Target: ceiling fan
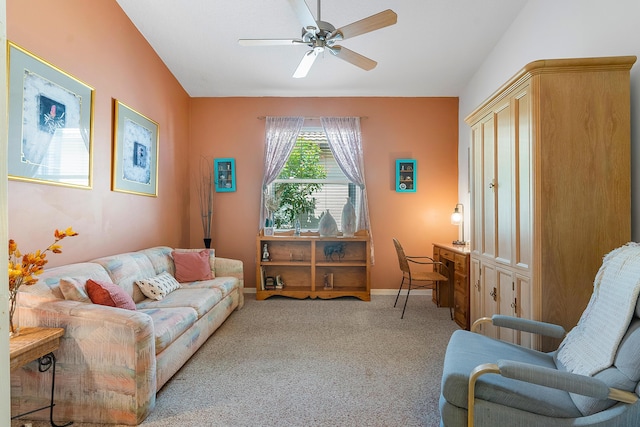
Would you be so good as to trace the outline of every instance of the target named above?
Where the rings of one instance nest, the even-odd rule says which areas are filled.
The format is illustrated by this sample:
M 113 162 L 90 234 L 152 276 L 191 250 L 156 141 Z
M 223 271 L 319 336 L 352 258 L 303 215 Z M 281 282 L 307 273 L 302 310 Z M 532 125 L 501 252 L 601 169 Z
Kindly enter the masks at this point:
M 316 21 L 304 0 L 288 0 L 302 25 L 302 33 L 301 38 L 295 39 L 239 39 L 239 45 L 246 46 L 297 45 L 304 44 L 312 48 L 310 51 L 306 52 L 293 75 L 294 78 L 301 78 L 306 76 L 318 55 L 327 50 L 337 57 L 363 69 L 368 71 L 376 67 L 377 62 L 337 44 L 340 41 L 395 24 L 397 20 L 397 14 L 389 9 L 337 29 L 329 23 L 321 20 L 320 10 L 322 0 L 318 0 L 318 12 Z

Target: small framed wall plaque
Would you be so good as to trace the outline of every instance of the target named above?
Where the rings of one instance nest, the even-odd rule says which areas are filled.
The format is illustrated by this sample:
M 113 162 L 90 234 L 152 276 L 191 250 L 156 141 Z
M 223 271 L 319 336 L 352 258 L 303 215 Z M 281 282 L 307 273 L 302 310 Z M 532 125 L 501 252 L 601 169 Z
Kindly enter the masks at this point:
M 231 158 L 219 158 L 214 160 L 215 182 L 215 188 L 216 192 L 232 192 L 236 191 L 236 178 L 235 159 Z
M 416 192 L 417 182 L 417 161 L 414 159 L 396 159 L 396 192 Z

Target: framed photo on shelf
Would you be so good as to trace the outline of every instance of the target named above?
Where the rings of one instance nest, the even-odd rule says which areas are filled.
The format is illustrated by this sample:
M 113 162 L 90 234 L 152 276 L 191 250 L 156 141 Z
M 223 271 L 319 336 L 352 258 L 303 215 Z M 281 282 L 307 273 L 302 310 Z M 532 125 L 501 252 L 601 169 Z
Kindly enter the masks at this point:
M 8 150 L 7 155 L 8 175 L 10 179 L 83 188 L 92 188 L 92 158 L 94 89 L 72 76 L 33 54 L 10 42 L 8 42 Z
M 215 186 L 216 192 L 232 192 L 236 191 L 236 180 L 235 159 L 231 158 L 218 158 L 214 160 Z
M 156 197 L 158 189 L 157 181 L 158 173 L 158 153 L 159 127 L 157 123 L 117 100 L 114 100 L 114 128 L 112 178 L 112 190 L 122 192 Z

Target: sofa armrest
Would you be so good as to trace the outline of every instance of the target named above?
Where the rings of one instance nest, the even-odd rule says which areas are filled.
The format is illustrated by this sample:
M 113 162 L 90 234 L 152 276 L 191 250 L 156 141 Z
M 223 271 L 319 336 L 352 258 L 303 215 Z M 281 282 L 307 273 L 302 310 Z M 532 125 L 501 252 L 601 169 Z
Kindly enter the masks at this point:
M 489 323 L 494 326 L 507 328 L 524 332 L 532 333 L 555 338 L 563 338 L 566 332 L 562 326 L 544 322 L 511 316 L 501 315 L 494 315 L 491 317 L 486 317 L 478 319 L 474 322 L 470 329 L 472 332 L 476 332 L 478 326 L 484 323 Z
M 215 260 L 215 275 L 221 277 L 234 277 L 238 279 L 240 283 L 240 287 L 244 289 L 244 283 L 243 262 L 240 260 L 226 258 L 216 257 Z
M 156 385 L 156 365 L 154 327 L 150 316 L 142 312 L 66 300 L 44 300 L 36 295 L 27 294 L 20 298 L 20 321 L 22 326 L 60 327 L 66 330 L 55 353 L 59 372 L 56 378 L 56 407 L 77 421 L 85 419 L 96 419 L 95 411 L 104 411 L 98 416 L 106 421 L 128 424 L 142 422 L 155 405 Z M 46 389 L 46 376 L 33 376 L 21 382 L 20 401 L 26 396 L 41 400 L 40 390 Z M 18 370 L 11 374 L 29 376 L 29 371 Z M 80 384 L 83 393 L 76 393 Z

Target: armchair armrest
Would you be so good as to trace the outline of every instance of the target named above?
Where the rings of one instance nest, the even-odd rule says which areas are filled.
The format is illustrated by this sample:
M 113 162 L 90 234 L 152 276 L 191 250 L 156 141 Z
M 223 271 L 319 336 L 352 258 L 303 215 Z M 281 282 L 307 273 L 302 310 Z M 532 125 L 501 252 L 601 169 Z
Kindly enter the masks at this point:
M 638 399 L 637 394 L 609 387 L 602 381 L 596 378 L 529 364 L 520 362 L 505 360 L 498 360 L 497 364 L 488 363 L 477 366 L 471 373 L 469 378 L 468 399 L 468 426 L 473 427 L 475 398 L 475 384 L 480 376 L 491 373 L 500 375 L 504 377 L 552 388 L 599 399 L 609 399 L 631 404 L 635 403 Z
M 484 317 L 476 320 L 473 324 L 470 329 L 472 332 L 476 332 L 478 326 L 485 323 L 489 323 L 495 326 L 508 328 L 524 332 L 533 333 L 554 338 L 563 338 L 566 332 L 562 326 L 540 321 L 510 316 L 500 315 L 494 315 L 490 318 Z

